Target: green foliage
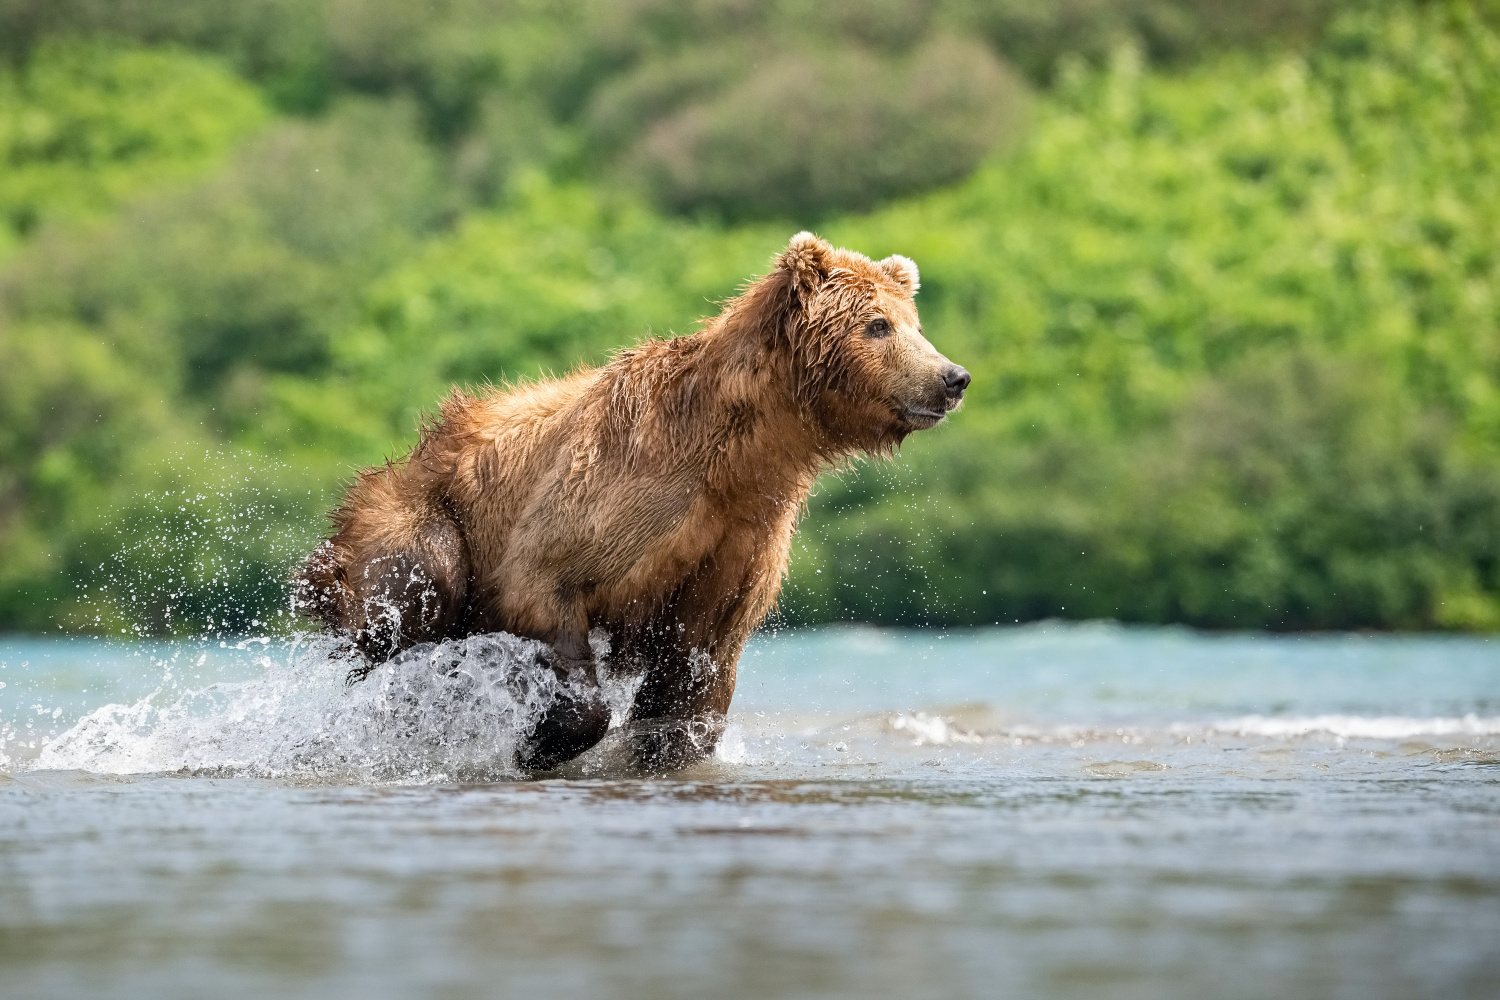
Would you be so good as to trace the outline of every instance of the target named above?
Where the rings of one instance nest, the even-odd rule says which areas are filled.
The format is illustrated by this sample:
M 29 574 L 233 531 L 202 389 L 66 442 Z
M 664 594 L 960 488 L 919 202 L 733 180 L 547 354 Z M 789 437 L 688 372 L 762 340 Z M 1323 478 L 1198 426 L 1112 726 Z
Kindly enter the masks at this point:
M 235 142 L 264 125 L 269 114 L 259 93 L 211 60 L 181 52 L 126 49 L 79 42 L 51 42 L 40 47 L 23 67 L 0 69 L 0 254 L 43 222 L 99 215 L 147 187 L 158 187 L 197 176 L 218 165 Z
M 1139 39 L 1151 60 L 1178 65 L 1233 44 L 1312 36 L 1333 6 L 1332 0 L 861 0 L 634 0 L 628 3 L 568 3 L 561 0 L 447 0 L 439 5 L 380 0 L 0 0 L 0 51 L 23 63 L 50 37 L 81 36 L 177 44 L 215 53 L 263 87 L 280 109 L 302 113 L 320 111 L 341 95 L 404 96 L 416 102 L 426 134 L 454 152 L 455 176 L 474 198 L 493 204 L 517 170 L 540 165 L 553 172 L 612 177 L 647 191 L 666 209 L 743 217 L 798 213 L 808 220 L 956 180 L 1017 131 L 1022 93 L 1007 63 L 1037 82 L 1049 82 L 1061 56 L 1076 52 L 1098 61 L 1125 38 Z
M 1102 64 L 1122 42 L 1134 42 L 1152 64 L 1179 67 L 1226 48 L 1274 41 L 1304 41 L 1313 37 L 1336 10 L 1357 5 L 1331 0 L 1062 0 L 959 0 L 939 7 L 971 31 L 987 39 L 995 49 L 1035 81 L 1052 81 L 1063 56 L 1080 56 Z
M 223 448 L 274 450 L 297 470 L 255 503 L 268 516 L 294 511 L 276 530 L 300 538 L 319 525 L 317 509 L 349 462 L 367 456 L 371 434 L 307 433 L 291 401 L 329 371 L 334 334 L 359 317 L 361 288 L 410 249 L 440 216 L 443 199 L 430 150 L 413 134 L 412 114 L 401 105 L 343 105 L 319 123 L 290 122 L 274 127 L 240 150 L 222 173 L 187 190 L 137 203 L 106 226 L 43 233 L 0 277 L 0 618 L 35 625 L 38 614 L 72 616 L 58 607 L 101 574 L 146 586 L 168 546 L 141 543 L 140 531 L 161 520 L 136 514 L 144 494 L 226 495 L 234 475 L 205 464 L 197 482 L 167 459 Z M 194 536 L 206 563 L 237 567 L 234 617 L 263 617 L 282 600 L 287 554 L 273 545 L 245 546 L 242 538 L 203 531 Z M 197 607 L 195 621 L 206 621 L 202 597 L 184 593 L 177 605 Z M 321 429 L 342 409 L 325 405 L 316 416 Z M 161 613 L 142 611 L 145 620 L 165 626 Z
M 451 384 L 519 379 L 595 361 L 649 333 L 684 332 L 766 263 L 804 217 L 823 217 L 823 235 L 876 256 L 905 252 L 922 265 L 921 309 L 930 339 L 976 375 L 968 404 L 943 428 L 913 437 L 896 463 L 864 463 L 818 489 L 799 541 L 784 611 L 791 620 L 978 623 L 1061 615 L 1279 628 L 1500 627 L 1500 93 L 1500 38 L 1491 7 L 1458 3 L 1361 6 L 1318 30 L 1323 6 L 1126 2 L 810 4 L 648 0 L 624 6 L 459 0 L 434 11 L 388 0 L 211 4 L 199 0 L 0 0 L 0 24 L 30 24 L 0 95 L 0 121 L 69 122 L 54 160 L 29 160 L 38 219 L 0 270 L 0 626 L 169 630 L 261 628 L 284 603 L 286 570 L 311 541 L 342 476 L 411 444 L 417 421 Z M 200 46 L 259 81 L 267 101 L 307 114 L 268 122 L 256 93 L 202 58 L 102 37 Z M 998 55 L 1042 85 L 1019 144 L 1001 153 L 1021 91 Z M 1242 43 L 1306 34 L 1305 48 Z M 877 202 L 868 215 L 828 213 Z
M 241 74 L 259 83 L 278 106 L 303 110 L 320 107 L 330 95 L 325 16 L 326 0 L 129 0 L 0 0 L 0 56 L 23 66 L 41 46 L 60 38 L 85 38 L 132 42 L 152 46 L 178 46 L 216 54 Z
M 969 408 L 949 430 L 913 441 L 896 470 L 865 470 L 817 498 L 807 550 L 794 575 L 793 616 L 870 616 L 877 606 L 904 620 L 998 621 L 1058 614 L 1285 627 L 1492 625 L 1500 620 L 1494 559 L 1500 520 L 1495 394 L 1500 372 L 1500 281 L 1492 236 L 1500 219 L 1499 36 L 1462 5 L 1384 17 L 1348 16 L 1310 57 L 1228 58 L 1179 78 L 1145 74 L 1127 49 L 1103 75 L 1071 69 L 1042 113 L 1029 147 L 954 191 L 833 228 L 836 240 L 883 253 L 901 247 L 924 266 L 923 314 L 937 344 L 976 374 Z M 935 493 L 935 509 L 912 509 L 918 491 Z
M 687 212 L 712 211 L 733 218 L 768 214 L 810 219 L 833 210 L 866 208 L 875 202 L 960 179 L 1015 130 L 1019 114 L 1019 85 L 983 45 L 950 37 L 939 37 L 899 60 L 855 49 L 781 55 L 757 64 L 754 71 L 652 123 L 637 147 L 625 154 L 623 168 L 668 209 Z

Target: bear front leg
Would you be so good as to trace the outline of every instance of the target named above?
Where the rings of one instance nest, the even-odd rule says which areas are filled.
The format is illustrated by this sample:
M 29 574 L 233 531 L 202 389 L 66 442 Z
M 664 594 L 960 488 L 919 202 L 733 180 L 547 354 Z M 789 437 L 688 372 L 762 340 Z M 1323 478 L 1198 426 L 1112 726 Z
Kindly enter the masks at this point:
M 570 616 L 569 625 L 539 637 L 549 645 L 551 654 L 548 664 L 562 684 L 558 694 L 517 746 L 515 764 L 528 771 L 551 770 L 591 748 L 601 740 L 608 728 L 611 713 L 603 698 L 598 682 L 596 666 L 588 640 L 587 619 L 581 613 Z
M 729 705 L 733 694 L 738 650 L 719 656 L 696 650 L 674 649 L 666 654 L 652 657 L 631 709 L 630 744 L 638 765 L 650 771 L 661 772 L 683 768 L 712 754 L 725 728 Z

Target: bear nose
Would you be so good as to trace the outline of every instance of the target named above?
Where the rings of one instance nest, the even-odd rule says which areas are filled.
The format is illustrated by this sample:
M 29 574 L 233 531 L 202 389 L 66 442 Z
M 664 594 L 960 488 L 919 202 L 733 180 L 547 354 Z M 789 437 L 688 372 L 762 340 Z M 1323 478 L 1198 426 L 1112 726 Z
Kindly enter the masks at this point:
M 947 395 L 951 398 L 960 398 L 971 381 L 971 376 L 968 371 L 956 365 L 950 365 L 943 374 L 944 383 Z

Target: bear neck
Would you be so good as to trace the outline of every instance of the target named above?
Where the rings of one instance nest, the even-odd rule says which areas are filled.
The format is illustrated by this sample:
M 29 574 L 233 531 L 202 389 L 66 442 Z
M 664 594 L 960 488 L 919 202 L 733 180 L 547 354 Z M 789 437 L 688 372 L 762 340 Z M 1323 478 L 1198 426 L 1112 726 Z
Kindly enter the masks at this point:
M 734 496 L 757 494 L 776 504 L 803 502 L 820 470 L 848 459 L 858 449 L 857 445 L 832 439 L 823 429 L 803 399 L 799 398 L 790 358 L 778 355 L 761 329 L 749 328 L 751 320 L 731 309 L 691 339 L 700 340 L 702 348 L 683 360 L 694 368 L 695 382 L 712 387 L 716 405 L 708 407 L 710 426 L 694 428 L 693 436 L 708 453 L 700 458 L 706 462 L 708 490 Z

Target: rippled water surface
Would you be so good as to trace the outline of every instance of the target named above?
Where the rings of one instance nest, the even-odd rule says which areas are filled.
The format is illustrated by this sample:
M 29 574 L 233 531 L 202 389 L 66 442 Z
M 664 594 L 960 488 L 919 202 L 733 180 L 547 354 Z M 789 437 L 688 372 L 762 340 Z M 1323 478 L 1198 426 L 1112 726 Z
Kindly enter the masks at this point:
M 714 760 L 669 777 L 630 774 L 614 736 L 555 780 L 521 780 L 508 767 L 514 732 L 547 696 L 526 644 L 498 637 L 430 651 L 345 689 L 344 669 L 316 646 L 253 641 L 147 644 L 0 639 L 0 997 L 487 996 L 756 997 L 1500 997 L 1500 644 L 1486 639 L 1358 637 L 1210 637 L 1172 630 L 1043 626 L 959 634 L 839 629 L 761 637 L 744 656 L 731 728 Z M 613 678 L 609 698 L 624 713 L 631 679 Z

